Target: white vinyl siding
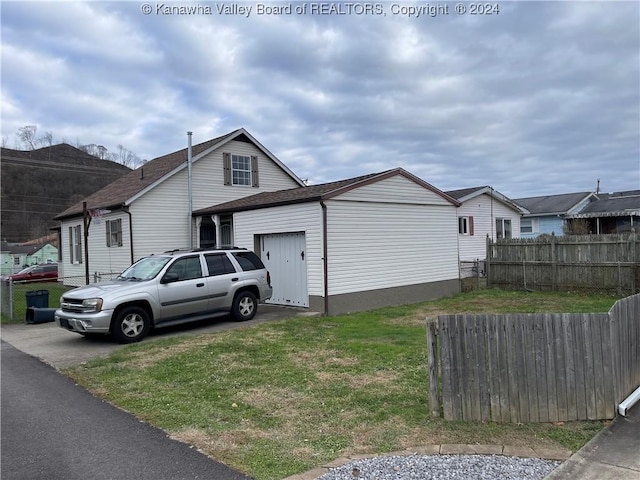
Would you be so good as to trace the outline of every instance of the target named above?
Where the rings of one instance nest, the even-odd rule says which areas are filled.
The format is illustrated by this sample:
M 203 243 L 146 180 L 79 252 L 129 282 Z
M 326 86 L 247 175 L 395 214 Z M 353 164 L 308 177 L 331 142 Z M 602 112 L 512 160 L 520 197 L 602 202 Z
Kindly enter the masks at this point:
M 129 215 L 120 211 L 103 217 L 100 223 L 92 221 L 89 230 L 89 266 L 92 278 L 94 272 L 121 272 L 131 264 L 131 242 L 133 246 L 134 261 L 149 254 L 176 248 L 185 248 L 189 246 L 189 233 L 191 219 L 188 210 L 188 170 L 185 165 L 181 170 L 134 196 L 129 208 L 133 220 L 133 229 L 129 224 Z M 251 143 L 232 141 L 193 162 L 192 168 L 193 210 L 207 207 L 257 193 L 298 187 L 300 185 L 259 149 Z M 252 179 L 260 178 L 259 187 L 224 186 L 223 152 L 257 158 L 255 174 L 252 170 Z M 76 277 L 84 284 L 84 265 L 70 263 L 70 253 L 68 227 L 83 222 L 75 218 L 61 222 L 62 261 L 59 268 L 67 275 Z M 121 219 L 122 233 L 122 248 L 107 248 L 106 243 L 106 221 Z M 193 231 L 193 246 L 198 245 L 194 226 Z M 133 232 L 133 241 L 129 236 Z
M 473 261 L 477 259 L 482 260 L 486 258 L 486 238 L 488 234 L 491 239 L 496 239 L 495 224 L 496 218 L 510 218 L 512 225 L 512 236 L 517 237 L 520 230 L 520 216 L 519 212 L 494 198 L 492 199 L 488 194 L 482 194 L 466 201 L 457 209 L 457 217 L 473 217 L 473 235 L 459 235 L 458 239 L 460 252 L 460 260 L 465 261 Z
M 456 208 L 452 205 L 446 206 L 401 205 L 375 202 L 363 203 L 336 200 L 326 202 L 328 210 L 328 247 L 329 295 L 334 295 L 447 280 L 458 278 L 457 224 Z
M 282 206 L 242 212 L 234 214 L 234 241 L 237 246 L 253 250 L 255 248 L 254 241 L 254 235 L 261 235 L 296 232 L 305 232 L 306 248 L 305 260 L 307 264 L 308 294 L 315 296 L 323 296 L 324 285 L 323 280 L 322 239 L 322 211 L 319 203 L 305 203 L 303 204 Z
M 440 195 L 427 189 L 407 178 L 400 175 L 397 175 L 386 179 L 345 192 L 337 197 L 342 200 L 383 203 L 434 205 L 451 206 L 451 203 Z

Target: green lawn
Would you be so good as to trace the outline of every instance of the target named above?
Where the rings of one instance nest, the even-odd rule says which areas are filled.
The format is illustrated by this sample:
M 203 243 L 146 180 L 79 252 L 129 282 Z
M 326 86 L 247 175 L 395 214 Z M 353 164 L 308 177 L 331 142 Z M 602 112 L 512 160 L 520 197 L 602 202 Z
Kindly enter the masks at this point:
M 535 293 L 483 290 L 420 304 L 342 316 L 313 318 L 301 317 L 204 335 L 153 339 L 122 348 L 109 357 L 69 369 L 65 373 L 97 395 L 168 432 L 172 437 L 193 445 L 209 455 L 259 480 L 278 479 L 310 469 L 345 454 L 386 452 L 426 444 L 453 443 L 505 444 L 538 447 L 562 446 L 576 451 L 603 427 L 601 422 L 579 422 L 563 424 L 505 424 L 470 422 L 451 422 L 430 418 L 428 400 L 425 318 L 445 313 L 478 312 L 607 312 L 616 298 L 554 293 Z
M 28 284 L 22 283 L 13 284 L 13 318 L 11 318 L 3 303 L 3 308 L 1 316 L 1 324 L 20 323 L 24 323 L 27 307 L 26 294 L 27 292 L 44 290 L 48 291 L 48 306 L 56 309 L 59 305 L 59 300 L 64 291 L 68 290 L 73 287 L 66 287 L 57 282 L 37 282 Z M 4 290 L 9 288 L 7 284 L 0 282 L 0 288 Z M 5 299 L 5 293 L 3 290 L 1 298 Z

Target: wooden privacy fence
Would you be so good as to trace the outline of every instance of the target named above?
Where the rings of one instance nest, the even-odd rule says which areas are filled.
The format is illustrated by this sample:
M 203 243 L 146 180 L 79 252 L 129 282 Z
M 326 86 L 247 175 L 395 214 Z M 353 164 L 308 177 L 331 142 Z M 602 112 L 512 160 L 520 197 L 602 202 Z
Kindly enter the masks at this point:
M 492 242 L 487 236 L 487 273 L 488 285 L 506 288 L 518 288 L 542 290 L 561 290 L 578 289 L 617 293 L 622 296 L 638 293 L 640 286 L 640 244 L 635 233 L 627 234 L 568 236 L 545 235 L 534 239 L 509 239 Z
M 427 325 L 430 398 L 432 414 L 437 417 L 442 413 L 447 420 L 470 420 L 504 422 L 544 422 L 609 419 L 615 417 L 615 407 L 640 385 L 640 295 L 635 295 L 618 301 L 607 314 L 528 314 L 444 315 Z

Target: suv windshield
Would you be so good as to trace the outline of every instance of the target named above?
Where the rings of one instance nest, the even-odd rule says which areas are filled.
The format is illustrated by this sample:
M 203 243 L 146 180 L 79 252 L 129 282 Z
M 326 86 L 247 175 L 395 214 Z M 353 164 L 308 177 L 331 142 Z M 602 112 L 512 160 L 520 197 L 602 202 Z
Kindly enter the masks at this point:
M 120 275 L 117 279 L 124 280 L 149 280 L 155 277 L 169 261 L 172 257 L 147 257 L 140 260 L 131 266 Z

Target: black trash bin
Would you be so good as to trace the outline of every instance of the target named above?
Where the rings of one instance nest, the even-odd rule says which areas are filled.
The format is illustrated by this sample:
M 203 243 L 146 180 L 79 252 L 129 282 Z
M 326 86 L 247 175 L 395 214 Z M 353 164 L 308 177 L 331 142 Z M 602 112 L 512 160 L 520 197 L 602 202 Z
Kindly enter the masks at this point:
M 36 291 L 28 291 L 25 293 L 26 299 L 27 308 L 31 307 L 40 308 L 49 308 L 49 290 L 38 290 Z
M 26 320 L 25 318 L 27 324 L 38 324 L 50 322 L 55 322 L 55 308 L 46 308 L 28 307 L 26 313 Z

